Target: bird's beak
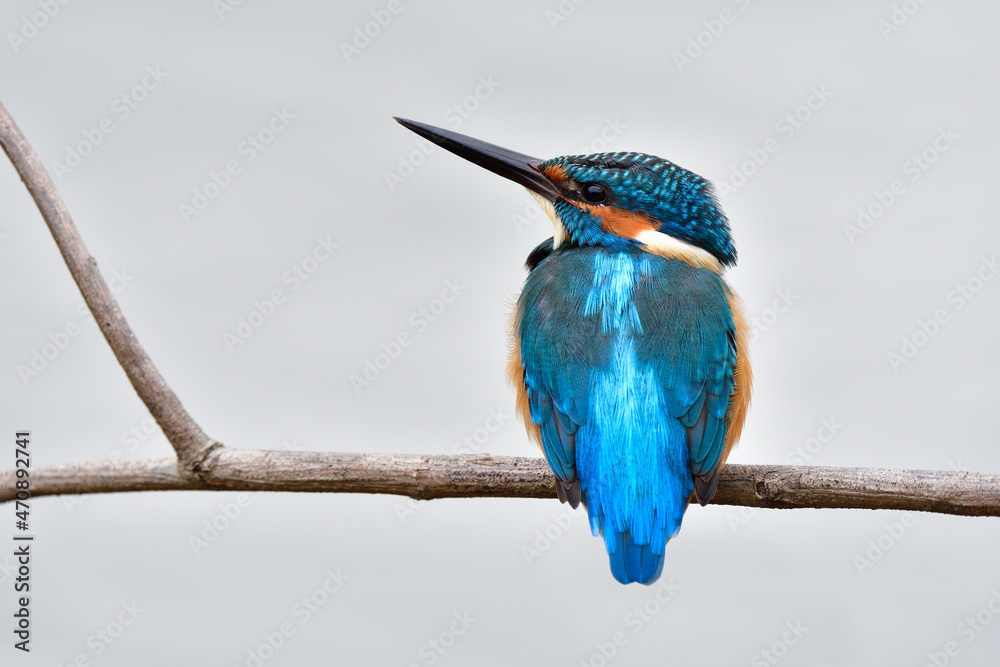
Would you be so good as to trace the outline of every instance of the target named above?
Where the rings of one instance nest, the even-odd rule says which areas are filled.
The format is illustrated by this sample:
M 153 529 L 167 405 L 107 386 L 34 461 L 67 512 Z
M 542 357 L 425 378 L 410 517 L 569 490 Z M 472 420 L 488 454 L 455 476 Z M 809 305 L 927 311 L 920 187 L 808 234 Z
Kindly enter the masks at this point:
M 557 187 L 537 168 L 545 161 L 457 133 L 410 120 L 394 117 L 397 122 L 421 136 L 455 154 L 499 175 L 509 179 L 544 197 L 550 201 L 561 195 Z

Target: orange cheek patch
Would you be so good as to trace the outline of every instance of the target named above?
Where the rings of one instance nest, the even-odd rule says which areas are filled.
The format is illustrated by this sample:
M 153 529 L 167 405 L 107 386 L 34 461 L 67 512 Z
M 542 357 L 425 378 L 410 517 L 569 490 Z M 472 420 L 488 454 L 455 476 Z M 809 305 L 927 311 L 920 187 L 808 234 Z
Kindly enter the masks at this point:
M 570 180 L 565 170 L 565 168 L 560 165 L 549 165 L 542 169 L 542 174 L 555 183 L 565 186 Z
M 623 238 L 633 239 L 640 233 L 644 231 L 656 231 L 659 227 L 653 220 L 642 214 L 609 207 L 588 207 L 583 207 L 600 220 L 601 228 L 607 232 Z

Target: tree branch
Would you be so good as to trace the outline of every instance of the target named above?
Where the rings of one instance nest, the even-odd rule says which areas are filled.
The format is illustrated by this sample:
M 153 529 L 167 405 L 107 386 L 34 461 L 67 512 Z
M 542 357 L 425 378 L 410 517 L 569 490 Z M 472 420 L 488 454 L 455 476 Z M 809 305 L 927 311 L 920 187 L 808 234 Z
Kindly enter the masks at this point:
M 135 390 L 163 431 L 186 469 L 194 468 L 213 444 L 184 408 L 136 338 L 97 267 L 96 261 L 88 252 L 65 205 L 41 162 L 1 102 L 0 105 L 0 142 L 35 202 L 51 232 L 61 253 L 95 320 Z
M 177 454 L 177 459 L 89 462 L 36 467 L 30 471 L 31 496 L 161 490 L 225 490 L 376 493 L 404 495 L 416 498 L 475 497 L 555 498 L 555 479 L 542 458 L 475 456 L 432 456 L 266 451 L 227 448 L 209 438 L 185 410 L 134 335 L 83 242 L 48 174 L 4 107 L 0 103 L 0 141 L 41 212 L 98 326 L 142 401 L 159 424 Z M 976 516 L 1000 516 L 1000 476 L 975 473 L 814 467 L 726 465 L 713 503 L 773 508 L 858 508 L 912 510 Z M 0 471 L 0 503 L 15 498 L 15 470 Z
M 176 461 L 168 459 L 77 463 L 34 468 L 31 473 L 31 496 L 159 490 L 208 490 L 365 493 L 402 495 L 420 499 L 472 497 L 556 498 L 555 479 L 542 458 L 496 457 L 487 455 L 445 456 L 268 451 L 217 448 L 203 461 L 196 479 L 179 474 Z M 724 468 L 713 504 L 783 509 L 820 508 L 893 509 L 973 516 L 1000 516 L 1000 476 L 966 472 L 916 471 L 852 468 L 747 465 L 730 464 Z M 0 503 L 13 500 L 15 492 L 13 470 L 0 473 Z

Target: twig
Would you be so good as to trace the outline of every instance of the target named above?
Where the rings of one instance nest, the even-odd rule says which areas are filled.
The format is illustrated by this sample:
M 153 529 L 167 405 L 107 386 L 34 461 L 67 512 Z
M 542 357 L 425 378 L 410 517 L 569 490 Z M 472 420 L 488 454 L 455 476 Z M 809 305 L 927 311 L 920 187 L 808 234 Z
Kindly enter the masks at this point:
M 33 468 L 31 475 L 32 496 L 159 490 L 219 490 L 370 493 L 409 496 L 420 499 L 472 497 L 555 498 L 555 479 L 541 458 L 475 456 L 437 456 L 268 451 L 219 448 L 204 460 L 199 478 L 185 477 L 177 472 L 176 462 L 171 459 L 83 463 Z M 750 465 L 729 464 L 724 468 L 713 504 L 738 505 L 777 509 L 825 508 L 892 509 L 974 516 L 1000 516 L 1000 476 L 966 472 L 916 471 L 852 468 Z M 0 503 L 13 499 L 15 491 L 13 471 L 0 472 Z
M 189 415 L 136 338 L 97 267 L 96 261 L 88 252 L 59 194 L 33 149 L 18 128 L 4 106 L 0 102 L 0 142 L 35 202 L 51 232 L 61 253 L 95 320 L 135 390 L 165 434 L 186 470 L 195 472 L 198 462 L 214 444 Z

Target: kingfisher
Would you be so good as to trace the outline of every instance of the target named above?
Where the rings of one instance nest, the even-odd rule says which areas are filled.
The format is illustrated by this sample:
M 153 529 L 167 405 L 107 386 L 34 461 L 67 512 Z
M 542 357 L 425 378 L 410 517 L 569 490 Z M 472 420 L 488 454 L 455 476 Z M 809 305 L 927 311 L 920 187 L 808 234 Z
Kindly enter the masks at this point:
M 725 281 L 724 271 L 738 259 L 727 219 L 707 180 L 662 158 L 635 152 L 611 152 L 538 159 L 451 131 L 396 117 L 398 123 L 449 151 L 525 187 L 551 219 L 554 233 L 530 253 L 525 264 L 528 274 L 512 317 L 508 379 L 516 386 L 516 406 L 531 439 L 539 445 L 556 479 L 557 497 L 574 508 L 584 503 L 593 535 L 603 537 L 613 576 L 621 583 L 652 584 L 662 573 L 666 543 L 676 535 L 691 498 L 705 506 L 715 494 L 721 469 L 742 430 L 749 405 L 752 379 L 747 346 L 749 329 L 741 300 Z

